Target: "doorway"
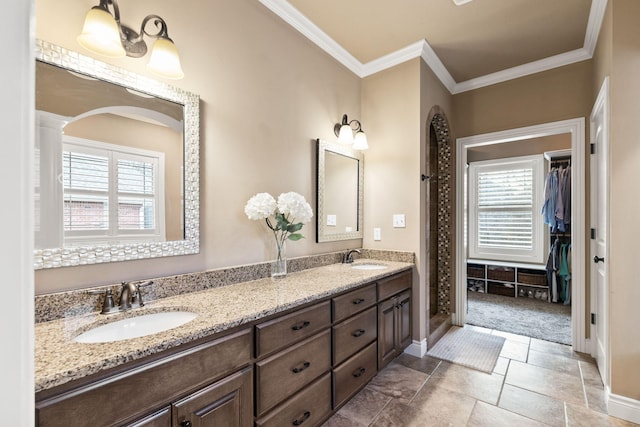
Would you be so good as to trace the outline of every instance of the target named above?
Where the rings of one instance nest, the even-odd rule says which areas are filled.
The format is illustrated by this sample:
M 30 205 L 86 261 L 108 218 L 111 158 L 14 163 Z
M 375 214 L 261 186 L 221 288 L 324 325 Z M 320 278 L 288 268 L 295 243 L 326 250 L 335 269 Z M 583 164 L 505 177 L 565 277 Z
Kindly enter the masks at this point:
M 469 150 L 478 147 L 547 137 L 552 135 L 569 134 L 571 141 L 571 155 L 572 161 L 571 177 L 573 184 L 571 199 L 571 205 L 577 207 L 584 206 L 585 194 L 584 172 L 585 168 L 584 137 L 585 122 L 583 118 L 575 119 L 467 137 L 458 139 L 456 145 L 456 224 L 461 224 L 456 229 L 456 299 L 453 323 L 462 326 L 466 323 L 467 297 L 467 227 L 468 204 L 466 184 L 468 172 L 467 167 Z M 572 216 L 572 229 L 577 231 L 572 240 L 572 255 L 571 260 L 572 280 L 575 285 L 571 289 L 571 324 L 572 336 L 571 341 L 574 351 L 587 352 L 587 341 L 585 337 L 585 237 L 581 231 L 585 229 L 585 218 L 584 209 L 574 209 Z
M 444 335 L 451 325 L 451 316 L 454 287 L 452 280 L 453 273 L 452 230 L 453 212 L 450 194 L 452 186 L 452 145 L 447 117 L 439 106 L 434 106 L 428 115 L 425 167 L 425 172 L 420 179 L 426 183 L 424 198 L 426 205 L 425 241 L 427 257 L 426 256 L 427 267 L 425 271 L 427 291 L 427 347 L 432 347 L 438 339 Z

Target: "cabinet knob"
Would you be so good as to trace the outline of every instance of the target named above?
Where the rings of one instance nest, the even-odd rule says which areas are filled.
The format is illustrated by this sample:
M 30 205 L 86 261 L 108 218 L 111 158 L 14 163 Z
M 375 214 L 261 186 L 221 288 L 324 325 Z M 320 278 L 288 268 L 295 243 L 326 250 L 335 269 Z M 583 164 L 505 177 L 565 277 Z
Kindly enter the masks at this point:
M 305 411 L 303 415 L 299 418 L 294 420 L 292 423 L 295 426 L 299 426 L 303 423 L 311 416 L 311 412 L 307 411 Z
M 354 300 L 351 302 L 355 305 L 358 305 L 364 302 L 366 300 L 362 298 L 359 298 Z
M 297 331 L 305 328 L 311 325 L 309 321 L 304 321 L 291 327 L 292 330 Z
M 605 261 L 604 257 L 598 257 L 596 254 L 593 259 L 594 263 L 603 262 Z
M 180 424 L 181 427 L 192 427 L 192 422 L 189 420 L 183 420 Z

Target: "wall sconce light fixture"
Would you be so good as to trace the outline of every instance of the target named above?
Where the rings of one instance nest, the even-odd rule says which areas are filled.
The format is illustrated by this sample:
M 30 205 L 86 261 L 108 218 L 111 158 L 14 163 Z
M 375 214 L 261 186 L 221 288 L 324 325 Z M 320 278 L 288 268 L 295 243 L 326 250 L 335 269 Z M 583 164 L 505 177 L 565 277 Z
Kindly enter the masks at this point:
M 184 77 L 179 58 L 177 48 L 168 35 L 166 22 L 159 15 L 149 15 L 143 19 L 139 33 L 120 22 L 120 15 L 117 0 L 100 0 L 99 5 L 95 6 L 87 13 L 82 32 L 76 39 L 83 47 L 95 53 L 109 57 L 122 57 L 127 56 L 139 58 L 145 55 L 148 49 L 143 37 L 144 35 L 156 39 L 152 47 L 147 67 L 153 72 L 163 77 L 173 79 L 180 79 Z M 158 29 L 156 33 L 150 33 L 145 29 L 150 20 Z M 113 16 L 109 10 L 109 4 L 113 9 Z
M 343 144 L 352 145 L 352 148 L 358 150 L 364 150 L 368 149 L 368 144 L 366 136 L 359 121 L 354 119 L 354 120 L 349 121 L 346 113 L 344 114 L 341 123 L 334 124 L 334 132 L 337 137 L 339 142 Z

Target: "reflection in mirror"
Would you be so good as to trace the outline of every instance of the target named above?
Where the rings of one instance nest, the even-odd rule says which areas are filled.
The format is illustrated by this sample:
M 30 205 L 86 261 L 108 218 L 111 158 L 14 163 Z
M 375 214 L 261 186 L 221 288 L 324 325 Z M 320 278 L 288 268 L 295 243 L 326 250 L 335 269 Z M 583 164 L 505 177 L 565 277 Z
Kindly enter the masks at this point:
M 198 253 L 199 249 L 198 181 L 199 119 L 199 99 L 196 95 L 97 61 L 43 41 L 37 41 L 36 67 L 35 230 L 35 268 L 49 268 Z
M 361 152 L 354 151 L 345 146 L 330 143 L 317 139 L 318 150 L 317 157 L 318 166 L 317 187 L 317 242 L 323 242 L 362 238 L 363 198 L 363 156 Z

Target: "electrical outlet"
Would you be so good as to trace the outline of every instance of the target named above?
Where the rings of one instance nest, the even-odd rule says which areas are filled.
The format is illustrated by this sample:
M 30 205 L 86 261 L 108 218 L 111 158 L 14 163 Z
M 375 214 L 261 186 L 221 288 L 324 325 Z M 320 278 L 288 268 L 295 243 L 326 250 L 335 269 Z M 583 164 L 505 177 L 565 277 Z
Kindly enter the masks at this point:
M 329 226 L 336 226 L 337 224 L 337 216 L 334 214 L 328 214 L 327 216 L 326 225 Z
M 380 241 L 381 239 L 381 229 L 379 228 L 375 228 L 373 229 L 374 241 Z
M 405 215 L 403 214 L 394 214 L 393 217 L 393 227 L 396 228 L 405 228 L 406 226 Z

